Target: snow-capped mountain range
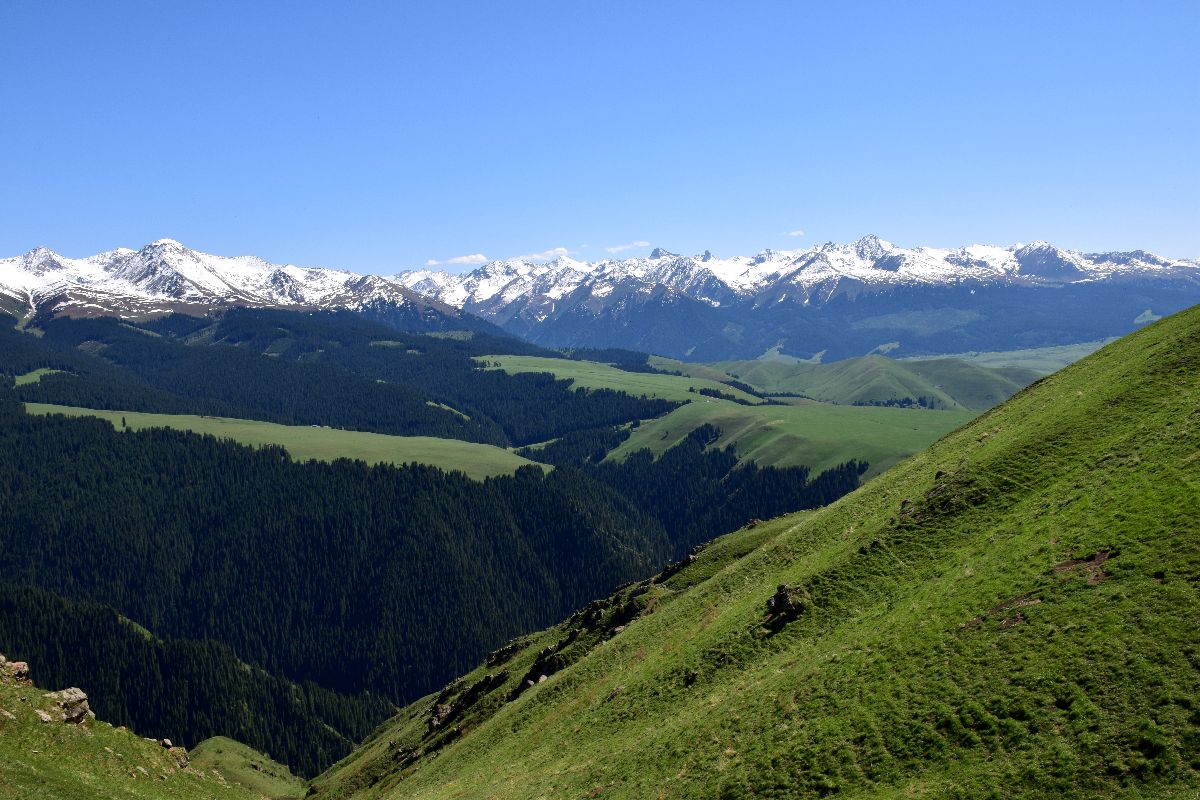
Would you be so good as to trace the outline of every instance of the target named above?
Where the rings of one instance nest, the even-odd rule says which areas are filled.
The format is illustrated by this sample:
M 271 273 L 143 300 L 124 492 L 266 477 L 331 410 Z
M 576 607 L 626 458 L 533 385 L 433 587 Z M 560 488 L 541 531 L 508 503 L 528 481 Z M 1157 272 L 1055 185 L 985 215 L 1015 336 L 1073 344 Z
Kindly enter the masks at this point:
M 201 313 L 232 306 L 355 310 L 399 326 L 474 326 L 476 315 L 534 341 L 553 346 L 616 346 L 682 356 L 713 358 L 751 357 L 767 350 L 809 355 L 850 341 L 848 353 L 871 343 L 912 351 L 938 351 L 929 338 L 939 335 L 950 351 L 981 343 L 967 333 L 1001 313 L 1022 317 L 1025 311 L 1049 311 L 1034 326 L 1017 321 L 1003 326 L 1040 342 L 1115 334 L 1146 309 L 1153 316 L 1200 301 L 1200 261 L 1165 259 L 1145 252 L 1085 253 L 1057 248 L 1044 242 L 1006 247 L 975 245 L 952 249 L 898 247 L 871 235 L 847 245 L 829 243 L 802 251 L 765 250 L 751 257 L 681 256 L 658 248 L 647 257 L 587 262 L 564 257 L 548 262 L 517 259 L 491 262 L 463 275 L 421 269 L 387 277 L 345 271 L 271 264 L 258 258 L 207 255 L 165 238 L 137 250 L 119 249 L 80 259 L 64 258 L 43 247 L 0 262 L 0 307 L 19 316 L 43 314 L 143 316 L 174 312 Z M 1064 320 L 1077 317 L 1092 323 L 1064 330 Z M 1052 330 L 1037 336 L 1038 325 Z
M 552 315 L 566 299 L 578 303 L 581 294 L 597 299 L 608 297 L 621 287 L 635 285 L 648 292 L 659 286 L 713 306 L 753 299 L 774 303 L 790 300 L 804 305 L 827 302 L 840 294 L 884 292 L 900 287 L 939 287 L 973 285 L 1047 286 L 1128 278 L 1200 277 L 1200 261 L 1167 260 L 1143 251 L 1089 254 L 1057 248 L 1045 242 L 1007 247 L 975 245 L 953 249 L 898 247 L 871 235 L 847 246 L 830 243 L 800 251 L 764 250 L 756 255 L 718 258 L 707 252 L 697 256 L 682 256 L 656 248 L 649 257 L 588 262 L 562 257 L 544 264 L 518 259 L 491 262 L 461 276 L 426 269 L 398 274 L 397 281 L 421 293 L 492 318 L 502 318 L 518 302 L 537 306 L 535 322 Z

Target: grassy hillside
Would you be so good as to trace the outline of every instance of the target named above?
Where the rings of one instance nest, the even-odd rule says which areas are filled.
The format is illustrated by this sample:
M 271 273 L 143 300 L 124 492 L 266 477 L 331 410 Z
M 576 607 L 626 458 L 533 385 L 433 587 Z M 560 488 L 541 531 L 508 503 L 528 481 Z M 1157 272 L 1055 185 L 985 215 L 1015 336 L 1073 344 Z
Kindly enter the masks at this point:
M 635 396 L 644 396 L 676 401 L 688 401 L 697 398 L 696 392 L 702 388 L 721 392 L 751 403 L 760 403 L 760 399 L 740 390 L 711 379 L 642 372 L 630 372 L 611 365 L 596 362 L 518 355 L 487 355 L 476 360 L 493 369 L 500 369 L 511 374 L 524 373 L 550 373 L 559 378 L 571 380 L 575 388 L 606 389 L 625 392 Z
M 14 386 L 20 386 L 34 384 L 40 381 L 42 377 L 52 374 L 56 374 L 61 371 L 45 368 L 39 368 L 23 374 L 14 376 Z
M 276 799 L 302 797 L 306 789 L 305 782 L 291 774 L 286 767 L 236 740 L 221 736 L 208 739 L 200 743 L 189 752 L 190 766 L 196 770 L 220 775 L 229 783 L 245 788 L 260 796 Z
M 765 405 L 760 399 L 719 381 L 732 378 L 710 365 L 694 365 L 652 357 L 651 361 L 667 368 L 687 368 L 692 374 L 684 376 L 626 371 L 610 365 L 593 362 L 521 356 L 486 356 L 479 360 L 511 372 L 544 371 L 573 380 L 576 386 L 613 389 L 635 394 L 689 402 L 666 415 L 642 423 L 625 442 L 608 456 L 619 460 L 636 450 L 646 448 L 657 456 L 680 443 L 689 433 L 708 423 L 723 431 L 717 446 L 734 445 L 740 459 L 753 460 L 762 466 L 809 466 L 815 473 L 852 459 L 865 460 L 871 464 L 870 476 L 879 473 L 972 418 L 965 406 L 949 399 L 945 405 L 959 410 L 940 412 L 904 409 L 841 406 L 799 400 L 790 405 Z M 737 397 L 751 405 L 698 395 L 701 387 Z M 989 390 L 963 387 L 962 393 L 974 392 L 972 399 Z M 785 370 L 814 365 L 775 364 Z M 964 372 L 990 372 L 967 367 Z M 1006 395 L 1020 386 L 1014 382 Z M 927 371 L 936 375 L 936 364 Z M 897 363 L 880 357 L 878 362 Z M 905 374 L 917 374 L 906 367 Z
M 813 402 L 784 406 L 749 406 L 705 398 L 681 407 L 658 419 L 643 422 L 608 458 L 619 459 L 636 450 L 646 448 L 658 455 L 683 440 L 691 431 L 710 423 L 723 431 L 715 446 L 733 445 L 740 460 L 752 460 L 762 466 L 808 466 L 816 472 L 856 458 L 870 463 L 869 476 L 876 475 L 971 419 L 975 412 L 844 406 Z
M 893 401 L 925 399 L 927 405 L 938 408 L 983 411 L 1003 401 L 1038 377 L 1038 373 L 1018 368 L 992 368 L 957 359 L 938 359 L 902 361 L 876 355 L 828 363 L 792 363 L 775 360 L 754 360 L 695 365 L 664 359 L 652 359 L 650 363 L 665 369 L 678 369 L 690 375 L 713 378 L 719 373 L 751 385 L 765 394 L 795 393 L 826 402 L 846 404 L 882 403 Z
M 125 729 L 92 719 L 78 725 L 64 723 L 52 699 L 45 697 L 45 689 L 18 683 L 7 668 L 0 664 L 0 797 L 47 800 L 106 800 L 111 797 L 126 800 L 259 800 L 261 793 L 230 782 L 203 765 L 180 766 L 179 751 L 172 752 Z M 42 723 L 36 712 L 48 713 L 52 721 Z
M 1043 375 L 1051 373 L 1068 365 L 1092 353 L 1115 339 L 1110 338 L 1102 340 L 1069 345 L 1054 346 L 1005 351 L 993 351 L 971 352 L 934 357 L 916 357 L 904 360 L 913 362 L 946 358 L 962 360 L 985 367 L 1026 369 Z
M 393 464 L 412 463 L 432 465 L 448 471 L 461 470 L 474 479 L 514 473 L 518 467 L 535 463 L 499 447 L 459 440 L 420 436 L 399 436 L 312 426 L 292 426 L 260 421 L 206 416 L 99 410 L 38 403 L 26 403 L 26 411 L 32 414 L 64 414 L 70 416 L 93 416 L 108 420 L 117 428 L 124 424 L 133 429 L 170 428 L 211 435 L 249 445 L 274 444 L 284 446 L 294 459 L 329 461 L 339 458 L 359 459 L 370 464 L 389 463 Z
M 710 797 L 989 798 L 1195 797 L 1200 785 L 1200 661 L 1195 623 L 1200 617 L 1200 307 L 1141 330 L 1032 387 L 830 507 L 765 523 L 723 538 L 681 569 L 633 586 L 503 653 L 433 698 L 414 705 L 316 783 L 318 797 Z M 785 586 L 773 617 L 766 602 Z

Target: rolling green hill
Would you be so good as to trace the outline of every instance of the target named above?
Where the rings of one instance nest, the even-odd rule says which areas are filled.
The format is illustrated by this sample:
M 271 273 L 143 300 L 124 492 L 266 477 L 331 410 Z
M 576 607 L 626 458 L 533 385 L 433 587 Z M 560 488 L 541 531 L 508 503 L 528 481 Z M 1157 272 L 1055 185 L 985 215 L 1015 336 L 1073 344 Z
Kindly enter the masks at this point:
M 306 788 L 304 781 L 291 774 L 287 768 L 242 743 L 224 736 L 217 736 L 201 742 L 189 752 L 190 766 L 199 771 L 219 775 L 227 782 L 254 791 L 256 795 L 278 800 L 303 797 Z
M 625 442 L 610 453 L 608 459 L 623 459 L 638 449 L 648 449 L 656 456 L 677 445 L 702 425 L 714 425 L 723 432 L 715 446 L 733 445 L 740 460 L 753 460 L 761 466 L 807 466 L 816 472 L 856 458 L 870 463 L 869 475 L 876 475 L 972 418 L 975 412 L 966 409 L 987 407 L 1004 398 L 998 396 L 984 406 L 981 397 L 997 391 L 994 371 L 955 362 L 922 367 L 921 391 L 933 393 L 932 377 L 946 373 L 960 385 L 955 391 L 975 404 L 968 406 L 946 396 L 947 411 L 854 407 L 833 402 L 851 402 L 846 375 L 834 380 L 829 372 L 822 373 L 830 385 L 837 384 L 836 399 L 819 403 L 793 398 L 789 404 L 772 404 L 720 381 L 733 379 L 713 365 L 690 364 L 651 357 L 651 363 L 664 368 L 690 370 L 689 376 L 627 371 L 608 364 L 524 356 L 482 356 L 480 362 L 511 372 L 550 372 L 557 377 L 571 379 L 577 387 L 614 389 L 632 394 L 686 402 L 664 416 L 642 422 Z M 850 365 L 879 377 L 918 376 L 918 371 L 886 358 L 837 363 Z M 814 366 L 821 369 L 838 365 L 800 365 L 745 362 L 790 370 Z M 700 388 L 738 398 L 739 402 L 699 395 Z M 1024 384 L 1005 380 L 1004 397 Z M 876 382 L 873 390 L 857 396 L 883 397 Z M 763 386 L 771 391 L 792 391 Z
M 698 390 L 702 388 L 727 394 L 749 403 L 761 403 L 761 399 L 738 389 L 708 378 L 697 378 L 650 372 L 630 372 L 605 363 L 520 355 L 486 355 L 476 360 L 490 369 L 499 369 L 510 374 L 531 373 L 549 373 L 558 378 L 571 380 L 573 388 L 608 389 L 627 393 L 634 396 L 644 396 L 676 401 L 689 401 L 696 398 Z
M 1115 337 L 1101 340 L 1070 345 L 1053 346 L 1005 351 L 985 351 L 961 353 L 935 357 L 962 360 L 986 367 L 1012 367 L 1026 369 L 1039 374 L 1049 374 L 1078 360 L 1115 340 Z M 932 357 L 912 357 L 904 361 L 915 361 L 932 360 Z
M 958 359 L 947 358 L 903 361 L 874 355 L 829 363 L 788 362 L 768 359 L 694 365 L 669 359 L 651 358 L 651 364 L 663 369 L 679 370 L 698 377 L 713 378 L 720 374 L 753 386 L 764 394 L 799 394 L 825 402 L 844 404 L 881 404 L 907 400 L 936 408 L 983 411 L 1003 401 L 1038 377 L 1038 372 L 1015 367 L 988 367 Z
M 855 458 L 869 462 L 868 476 L 875 476 L 906 457 L 923 449 L 936 439 L 970 420 L 975 412 L 844 406 L 812 402 L 786 406 L 774 405 L 747 406 L 726 401 L 705 398 L 676 409 L 665 416 L 642 423 L 625 442 L 608 454 L 610 459 L 621 459 L 643 447 L 658 455 L 676 444 L 702 425 L 713 424 L 723 432 L 715 444 L 718 448 L 733 445 L 740 460 L 751 460 L 762 466 L 807 466 L 816 472 Z
M 339 458 L 357 459 L 373 465 L 383 463 L 397 464 L 410 463 L 432 465 L 448 471 L 458 470 L 477 480 L 492 476 L 514 473 L 519 467 L 535 463 L 500 447 L 460 440 L 421 436 L 398 436 L 325 427 L 285 425 L 261 421 L 208 416 L 101 410 L 28 402 L 25 407 L 29 414 L 62 414 L 70 416 L 92 416 L 108 420 L 116 427 L 127 426 L 135 430 L 150 428 L 169 428 L 214 436 L 253 446 L 271 444 L 283 446 L 294 459 L 329 461 Z
M 588 606 L 560 625 L 495 652 L 484 666 L 401 713 L 358 750 L 315 782 L 317 797 L 893 798 L 987 798 L 1195 797 L 1200 787 L 1200 656 L 1195 627 L 1200 611 L 1200 306 L 1149 326 L 1039 383 L 831 506 L 758 524 L 720 539 L 691 561 Z

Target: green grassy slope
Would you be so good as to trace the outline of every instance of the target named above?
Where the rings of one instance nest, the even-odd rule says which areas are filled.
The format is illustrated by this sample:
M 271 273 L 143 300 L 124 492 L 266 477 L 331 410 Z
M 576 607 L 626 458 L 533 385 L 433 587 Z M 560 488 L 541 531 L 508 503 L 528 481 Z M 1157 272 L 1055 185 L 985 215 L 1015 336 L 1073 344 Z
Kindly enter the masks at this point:
M 579 387 L 612 389 L 688 403 L 664 416 L 644 423 L 608 457 L 619 459 L 643 447 L 658 455 L 680 443 L 692 430 L 709 423 L 723 430 L 717 446 L 734 445 L 740 459 L 753 460 L 763 466 L 808 466 L 816 472 L 856 458 L 871 463 L 870 475 L 877 474 L 969 420 L 974 414 L 950 400 L 957 410 L 933 413 L 919 410 L 840 406 L 801 402 L 796 405 L 761 405 L 759 399 L 717 380 L 730 377 L 708 365 L 693 365 L 671 361 L 667 367 L 685 366 L 695 374 L 685 376 L 632 372 L 594 362 L 520 356 L 485 356 L 479 361 L 489 364 L 500 363 L 505 371 L 553 372 L 557 377 L 573 379 Z M 759 405 L 748 405 L 698 395 L 688 389 L 713 389 Z M 787 370 L 795 365 L 780 364 Z
M 191 767 L 199 771 L 218 774 L 228 783 L 238 785 L 267 798 L 298 798 L 303 796 L 306 790 L 305 782 L 295 776 L 284 766 L 238 741 L 222 736 L 208 739 L 198 744 L 189 753 Z
M 728 535 L 667 580 L 640 584 L 538 636 L 507 662 L 482 667 L 437 697 L 445 723 L 426 734 L 432 701 L 415 705 L 316 783 L 318 797 L 711 797 L 988 798 L 1195 797 L 1200 787 L 1200 522 L 1200 306 L 1142 330 L 1030 388 L 830 507 Z M 782 582 L 794 587 L 798 617 L 771 625 L 764 605 Z M 528 674 L 536 682 L 512 701 L 505 700 Z
M 14 376 L 14 386 L 20 386 L 27 385 L 39 382 L 43 376 L 60 372 L 60 370 L 45 368 L 40 368 L 21 375 Z
M 51 800 L 103 800 L 119 798 L 123 800 L 260 800 L 260 793 L 230 783 L 205 768 L 192 765 L 182 769 L 174 753 L 123 728 L 116 728 L 102 721 L 90 720 L 78 725 L 64 723 L 42 688 L 16 683 L 8 669 L 0 665 L 0 798 Z M 52 715 L 52 722 L 41 722 L 35 711 L 42 710 Z
M 217 417 L 100 410 L 28 402 L 25 409 L 32 414 L 63 414 L 71 416 L 93 416 L 108 420 L 117 427 L 124 423 L 134 429 L 165 427 L 211 435 L 249 445 L 274 444 L 284 446 L 294 459 L 330 461 L 339 458 L 360 459 L 370 464 L 385 463 L 416 463 L 432 465 L 449 471 L 459 470 L 476 479 L 512 473 L 521 466 L 534 463 L 503 448 L 458 440 L 419 436 L 407 437 L 320 427 L 283 425 L 260 421 Z
M 909 362 L 948 358 L 967 361 L 985 367 L 1026 369 L 1043 375 L 1051 373 L 1068 365 L 1092 353 L 1114 340 L 1108 339 L 1069 345 L 1054 346 L 1007 351 L 989 351 L 971 352 L 933 357 L 913 357 L 902 361 Z
M 675 401 L 695 400 L 697 394 L 688 390 L 705 388 L 731 395 L 749 403 L 758 403 L 762 400 L 740 390 L 707 378 L 696 378 L 656 373 L 629 372 L 610 365 L 596 362 L 516 355 L 490 355 L 476 359 L 490 368 L 498 368 L 510 373 L 533 372 L 549 372 L 559 378 L 572 380 L 575 388 L 610 389 L 637 396 L 641 395 Z
M 996 369 L 956 359 L 940 359 L 900 361 L 876 355 L 823 364 L 754 360 L 695 365 L 663 359 L 652 359 L 652 363 L 664 369 L 678 369 L 690 375 L 712 377 L 718 371 L 749 384 L 767 394 L 797 393 L 826 402 L 849 404 L 878 402 L 925 397 L 939 408 L 984 410 L 1001 402 L 1034 380 L 1039 373 L 1017 368 Z
M 704 424 L 716 425 L 723 433 L 716 446 L 733 445 L 740 460 L 753 460 L 763 466 L 784 466 L 805 465 L 816 472 L 853 459 L 866 460 L 870 465 L 868 476 L 876 475 L 971 419 L 975 412 L 844 406 L 812 402 L 785 406 L 749 406 L 705 398 L 681 407 L 660 418 L 644 422 L 609 457 L 619 459 L 638 449 L 647 448 L 658 455 L 681 441 L 692 431 Z

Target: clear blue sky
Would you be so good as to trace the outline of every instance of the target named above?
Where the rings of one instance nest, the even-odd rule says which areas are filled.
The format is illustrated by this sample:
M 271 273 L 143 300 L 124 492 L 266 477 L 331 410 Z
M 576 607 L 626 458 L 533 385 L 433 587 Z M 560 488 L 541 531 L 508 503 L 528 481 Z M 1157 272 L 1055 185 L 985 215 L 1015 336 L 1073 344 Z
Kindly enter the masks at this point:
M 906 246 L 1049 240 L 1085 250 L 1146 248 L 1173 257 L 1200 257 L 1200 3 L 1194 2 L 592 2 L 69 2 L 6 0 L 0 8 L 0 256 L 43 244 L 72 257 L 169 236 L 208 252 L 386 273 L 473 253 L 498 258 L 564 248 L 588 259 L 630 242 L 647 242 L 681 252 L 742 253 L 852 240 L 869 231 Z

